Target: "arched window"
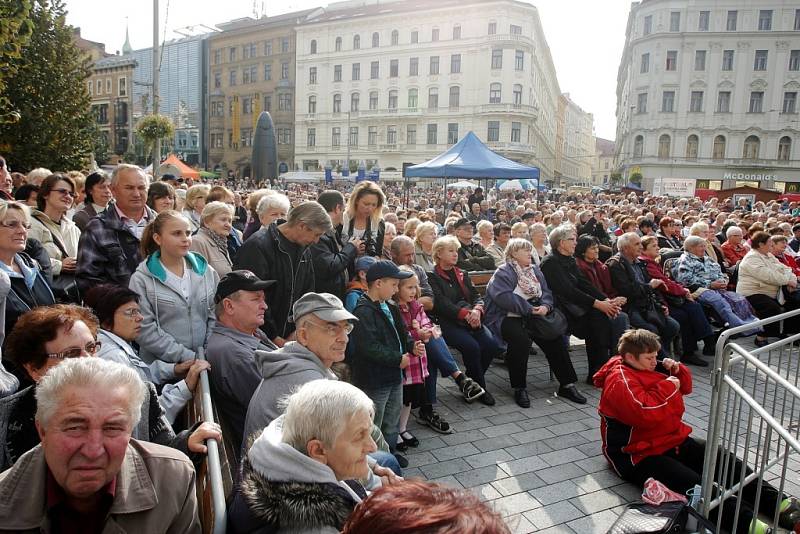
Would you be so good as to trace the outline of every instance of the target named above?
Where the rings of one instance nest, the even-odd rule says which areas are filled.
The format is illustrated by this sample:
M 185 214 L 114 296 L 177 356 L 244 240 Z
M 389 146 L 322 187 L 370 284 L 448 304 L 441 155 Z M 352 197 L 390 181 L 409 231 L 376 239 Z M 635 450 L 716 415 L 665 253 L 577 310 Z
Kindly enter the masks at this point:
M 333 95 L 333 113 L 340 113 L 341 109 L 342 95 L 337 93 Z
M 502 87 L 500 83 L 493 83 L 490 85 L 489 100 L 489 104 L 497 103 L 501 103 L 501 97 Z
M 644 141 L 643 136 L 639 135 L 635 138 L 634 142 L 633 157 L 636 158 L 641 158 L 643 154 L 643 145 Z
M 658 155 L 659 159 L 667 159 L 670 157 L 671 147 L 671 139 L 669 135 L 664 134 L 659 138 Z
M 308 97 L 308 114 L 312 114 L 316 113 L 316 105 L 317 103 L 316 96 L 312 95 Z
M 369 94 L 369 109 L 372 110 L 377 110 L 378 106 L 378 99 L 379 101 L 378 91 L 371 91 Z
M 355 35 L 353 38 L 353 49 L 355 50 L 360 49 L 360 37 L 359 35 Z
M 724 159 L 726 150 L 726 138 L 722 135 L 717 135 L 714 140 L 712 155 L 712 159 L 717 160 Z
M 355 112 L 359 111 L 359 106 L 360 96 L 358 92 L 356 92 L 351 94 L 351 112 Z
M 745 139 L 743 149 L 743 159 L 758 159 L 759 155 L 760 145 L 760 140 L 756 135 L 751 135 Z
M 380 38 L 378 32 L 374 32 L 372 35 L 372 48 L 379 47 L 379 45 Z
M 399 41 L 399 34 L 398 30 L 393 30 L 391 34 L 391 45 L 398 45 Z
M 686 159 L 695 159 L 698 157 L 699 139 L 697 135 L 693 134 L 688 136 L 686 146 Z
M 460 105 L 460 88 L 457 86 L 451 86 L 449 89 L 449 105 L 448 103 L 450 109 L 458 109 Z
M 398 106 L 398 91 L 394 89 L 389 91 L 388 102 L 388 108 L 396 110 Z
M 433 110 L 438 109 L 438 87 L 432 87 L 429 89 L 428 108 Z
M 413 110 L 418 107 L 418 89 L 414 88 L 408 90 L 408 108 Z
M 790 158 L 791 147 L 792 141 L 790 137 L 784 135 L 779 141 L 778 148 L 778 152 L 777 159 L 783 161 L 788 161 Z
M 339 52 L 342 48 L 342 39 L 341 37 L 337 37 L 335 41 L 335 51 Z
M 316 54 L 317 52 L 317 41 L 315 40 L 311 40 L 310 45 L 310 54 Z

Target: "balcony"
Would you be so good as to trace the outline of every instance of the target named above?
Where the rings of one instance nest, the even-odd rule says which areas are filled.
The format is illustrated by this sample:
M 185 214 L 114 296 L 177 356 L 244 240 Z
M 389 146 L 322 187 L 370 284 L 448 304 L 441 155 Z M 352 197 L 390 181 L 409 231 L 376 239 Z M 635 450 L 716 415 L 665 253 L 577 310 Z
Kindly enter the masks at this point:
M 398 152 L 400 147 L 396 144 L 380 144 L 379 148 L 381 152 Z
M 479 113 L 499 113 L 521 115 L 528 116 L 536 118 L 538 114 L 538 109 L 536 106 L 508 103 L 493 103 L 479 106 Z
M 523 44 L 531 47 L 535 46 L 533 40 L 529 37 L 518 34 L 497 34 L 488 36 L 488 42 L 494 44 L 508 43 L 517 46 Z

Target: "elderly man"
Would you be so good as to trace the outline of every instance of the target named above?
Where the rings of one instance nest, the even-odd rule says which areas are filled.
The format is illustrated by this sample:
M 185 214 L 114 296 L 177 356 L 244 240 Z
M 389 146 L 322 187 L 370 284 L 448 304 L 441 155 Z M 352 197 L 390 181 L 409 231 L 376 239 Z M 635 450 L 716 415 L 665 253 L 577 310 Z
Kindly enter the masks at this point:
M 479 243 L 473 242 L 474 228 L 467 218 L 459 218 L 454 225 L 454 232 L 459 241 L 461 246 L 458 250 L 458 261 L 457 266 L 464 271 L 476 271 L 495 270 L 495 261 L 484 249 Z
M 141 237 L 145 227 L 157 215 L 146 205 L 148 181 L 147 177 L 142 169 L 135 165 L 121 164 L 114 169 L 111 178 L 111 190 L 115 199 L 115 203 L 110 203 L 104 212 L 89 221 L 81 235 L 78 249 L 76 273 L 76 280 L 81 293 L 100 283 L 112 283 L 127 287 L 132 274 L 142 260 L 139 247 Z
M 332 223 L 329 215 L 319 203 L 311 201 L 303 203 L 291 209 L 286 222 L 277 221 L 257 231 L 241 246 L 233 265 L 234 270 L 251 270 L 260 280 L 274 280 L 281 281 L 267 296 L 268 309 L 265 313 L 265 322 L 262 328 L 271 340 L 279 347 L 294 338 L 295 326 L 289 319 L 289 313 L 296 300 L 306 293 L 315 289 L 315 280 L 311 245 L 317 243 L 322 236 L 332 228 Z
M 264 313 L 267 307 L 264 292 L 276 282 L 272 280 L 260 281 L 251 271 L 239 270 L 230 272 L 220 280 L 215 296 L 216 323 L 212 330 L 207 343 L 206 356 L 211 365 L 210 376 L 210 387 L 222 422 L 233 443 L 237 446 L 242 443 L 247 407 L 262 378 L 255 361 L 255 351 L 270 351 L 278 349 L 259 328 L 264 323 Z
M 12 468 L 0 474 L 0 532 L 31 533 L 86 532 L 175 532 L 200 533 L 193 466 L 189 459 L 179 451 L 151 443 L 137 441 L 130 437 L 139 420 L 146 390 L 136 372 L 127 366 L 97 358 L 71 358 L 52 368 L 38 384 L 35 424 L 42 443 L 21 457 Z
M 428 280 L 425 270 L 419 265 L 414 263 L 415 255 L 415 243 L 409 236 L 401 235 L 395 238 L 391 243 L 390 248 L 392 259 L 398 266 L 405 265 L 412 268 L 418 279 L 421 296 L 417 298 L 427 312 L 433 310 L 433 291 Z
M 362 239 L 352 238 L 346 243 L 342 241 L 340 227 L 345 206 L 345 199 L 341 192 L 333 190 L 321 192 L 317 200 L 327 212 L 332 222 L 332 228 L 325 233 L 316 244 L 311 246 L 315 275 L 315 289 L 319 292 L 326 292 L 336 295 L 339 299 L 344 299 L 348 276 L 348 267 L 352 265 L 357 255 L 364 252 L 365 247 Z

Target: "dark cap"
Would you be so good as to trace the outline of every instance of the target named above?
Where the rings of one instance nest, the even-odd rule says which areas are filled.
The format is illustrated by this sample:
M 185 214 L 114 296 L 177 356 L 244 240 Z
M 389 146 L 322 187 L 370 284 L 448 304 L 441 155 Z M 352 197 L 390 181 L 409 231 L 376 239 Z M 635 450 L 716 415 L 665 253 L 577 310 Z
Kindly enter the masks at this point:
M 358 320 L 356 317 L 346 310 L 341 300 L 334 295 L 327 293 L 320 293 L 308 292 L 301 297 L 293 304 L 291 321 L 295 323 L 301 318 L 307 314 L 312 313 L 320 319 L 329 322 L 334 322 L 344 320 Z
M 522 220 L 531 219 L 535 218 L 535 213 L 530 211 L 529 211 L 523 214 L 521 218 Z
M 183 182 L 183 179 L 175 176 L 175 175 L 167 173 L 166 173 L 161 176 L 161 181 L 176 181 L 180 183 Z
M 370 267 L 376 263 L 377 259 L 371 256 L 362 256 L 355 261 L 355 271 L 368 271 Z
M 367 283 L 370 283 L 376 280 L 384 278 L 392 278 L 400 280 L 409 278 L 415 274 L 413 272 L 401 271 L 394 262 L 387 260 L 379 260 L 369 268 L 366 274 Z
M 215 303 L 220 303 L 223 299 L 240 290 L 251 291 L 257 291 L 264 290 L 275 284 L 276 280 L 260 280 L 255 274 L 248 270 L 234 270 L 222 277 L 219 282 L 215 296 Z
M 468 219 L 464 217 L 462 217 L 456 221 L 453 228 L 458 228 L 465 225 L 472 225 L 471 221 Z

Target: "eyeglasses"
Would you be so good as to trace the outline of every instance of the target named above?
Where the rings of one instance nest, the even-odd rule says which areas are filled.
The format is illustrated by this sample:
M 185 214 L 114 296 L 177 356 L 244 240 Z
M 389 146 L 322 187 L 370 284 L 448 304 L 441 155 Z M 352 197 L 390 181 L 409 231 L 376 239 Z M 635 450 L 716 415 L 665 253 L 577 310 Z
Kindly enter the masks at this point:
M 69 359 L 81 357 L 85 353 L 92 356 L 101 346 L 101 342 L 97 341 L 87 343 L 84 348 L 71 348 L 61 352 L 47 354 L 47 358 L 58 359 Z
M 123 315 L 129 318 L 139 317 L 143 317 L 143 315 L 140 309 L 134 308 L 126 310 L 122 312 L 122 316 Z
M 310 320 L 306 322 L 324 330 L 331 336 L 338 336 L 342 331 L 346 334 L 350 334 L 354 328 L 353 324 L 349 323 L 343 326 L 339 325 L 327 324 L 320 324 Z
M 0 227 L 11 229 L 23 228 L 27 230 L 31 228 L 31 224 L 27 222 L 15 220 L 15 221 L 4 222 L 0 222 Z
M 63 188 L 61 189 L 52 189 L 51 192 L 60 193 L 58 194 L 64 195 L 68 195 L 73 198 L 77 198 L 78 195 L 72 191 L 68 189 Z

